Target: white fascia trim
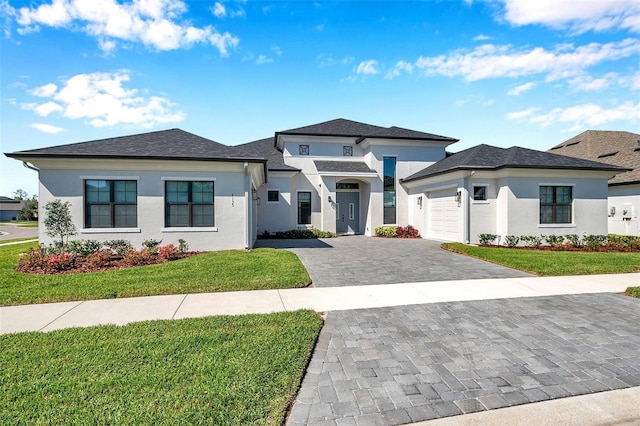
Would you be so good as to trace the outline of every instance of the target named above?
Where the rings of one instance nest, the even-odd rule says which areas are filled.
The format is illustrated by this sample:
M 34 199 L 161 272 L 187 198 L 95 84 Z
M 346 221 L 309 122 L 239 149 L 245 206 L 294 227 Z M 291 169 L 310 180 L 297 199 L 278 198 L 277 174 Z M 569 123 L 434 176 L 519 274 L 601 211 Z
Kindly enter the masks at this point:
M 217 179 L 216 177 L 198 176 L 185 177 L 161 176 L 161 180 L 166 181 L 216 181 Z
M 378 173 L 358 173 L 352 172 L 354 173 L 342 172 L 318 172 L 319 177 L 320 176 L 343 177 L 357 177 L 370 178 L 374 178 L 378 177 Z
M 165 233 L 186 232 L 218 232 L 218 228 L 216 227 L 170 227 L 166 228 L 161 228 L 161 232 Z
M 85 228 L 80 230 L 80 234 L 91 234 L 112 233 L 141 233 L 141 228 Z
M 85 180 L 140 180 L 140 176 L 115 176 L 95 175 L 91 175 L 87 176 L 79 176 L 80 179 Z
M 425 187 L 420 190 L 424 193 L 432 192 L 449 189 L 457 189 L 459 184 L 455 183 L 451 183 L 453 184 L 448 184 L 437 186 L 429 187 Z

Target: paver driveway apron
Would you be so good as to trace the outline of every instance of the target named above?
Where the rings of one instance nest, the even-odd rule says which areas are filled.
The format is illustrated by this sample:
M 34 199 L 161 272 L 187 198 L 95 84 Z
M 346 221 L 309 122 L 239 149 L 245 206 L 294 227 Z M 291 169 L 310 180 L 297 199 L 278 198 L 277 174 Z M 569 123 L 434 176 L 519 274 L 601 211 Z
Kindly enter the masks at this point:
M 268 247 L 285 248 L 296 253 L 307 269 L 315 286 L 322 287 L 400 283 L 469 279 L 510 278 L 530 276 L 530 274 L 454 253 L 441 249 L 439 242 L 421 239 L 391 239 L 360 236 L 348 236 L 328 239 L 310 240 L 258 240 L 257 247 Z
M 456 302 L 372 309 L 329 312 L 315 351 L 288 422 L 289 426 L 331 424 L 384 425 L 403 424 L 479 411 L 640 385 L 640 334 L 636 326 L 640 321 L 640 300 L 617 294 L 603 293 L 529 298 Z

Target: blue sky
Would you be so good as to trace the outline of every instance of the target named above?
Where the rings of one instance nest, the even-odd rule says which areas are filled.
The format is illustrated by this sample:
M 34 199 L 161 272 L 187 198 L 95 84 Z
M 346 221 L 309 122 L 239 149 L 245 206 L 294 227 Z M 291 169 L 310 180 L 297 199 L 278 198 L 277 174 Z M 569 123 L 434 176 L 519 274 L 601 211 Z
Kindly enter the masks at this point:
M 526 0 L 448 1 L 254 1 L 102 0 L 0 1 L 1 33 L 0 68 L 0 141 L 2 153 L 177 127 L 231 146 L 270 136 L 275 132 L 341 117 L 382 126 L 399 126 L 461 139 L 449 149 L 454 152 L 482 143 L 505 147 L 516 146 L 545 150 L 587 129 L 640 131 L 640 0 L 601 1 Z M 0 161 L 0 195 L 11 196 L 19 187 L 31 194 L 37 193 L 37 174 L 3 155 Z

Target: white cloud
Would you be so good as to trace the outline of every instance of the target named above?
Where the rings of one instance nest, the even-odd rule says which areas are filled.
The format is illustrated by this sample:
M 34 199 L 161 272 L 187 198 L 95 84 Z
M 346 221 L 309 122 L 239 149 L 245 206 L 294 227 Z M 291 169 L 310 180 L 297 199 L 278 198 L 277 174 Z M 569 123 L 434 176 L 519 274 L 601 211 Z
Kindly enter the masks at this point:
M 271 49 L 273 53 L 279 56 L 283 55 L 282 54 L 282 50 L 279 46 L 275 45 L 271 47 Z
M 389 79 L 393 79 L 401 74 L 401 72 L 411 73 L 413 70 L 414 66 L 410 63 L 401 60 L 397 62 L 391 70 L 387 72 L 385 78 Z
M 315 25 L 315 30 L 319 32 L 322 32 L 324 29 L 325 25 L 324 24 L 320 24 L 316 26 Z
M 538 74 L 546 74 L 546 81 L 552 81 L 562 78 L 567 78 L 583 74 L 585 69 L 605 61 L 613 61 L 640 53 L 640 39 L 626 39 L 622 41 L 604 44 L 592 43 L 577 47 L 565 44 L 557 46 L 552 50 L 548 50 L 542 47 L 537 47 L 527 50 L 517 50 L 509 45 L 497 45 L 487 44 L 479 46 L 472 50 L 457 50 L 448 55 L 442 55 L 434 57 L 420 57 L 415 64 L 426 76 L 441 75 L 450 77 L 461 76 L 467 81 L 473 81 L 490 78 L 507 77 L 517 77 Z
M 34 123 L 30 125 L 30 127 L 46 133 L 55 134 L 56 134 L 61 132 L 65 130 L 63 128 L 47 124 L 41 123 Z
M 581 1 L 538 0 L 534 1 L 528 0 L 502 0 L 505 5 L 504 19 L 514 25 L 542 24 L 554 28 L 565 28 L 577 33 L 582 33 L 588 31 L 601 31 L 615 29 L 622 29 L 640 33 L 640 0 L 621 0 L 609 1 L 603 0 Z
M 556 108 L 546 113 L 534 114 L 538 110 L 532 108 L 528 110 L 514 113 L 507 114 L 508 119 L 515 120 L 526 119 L 526 121 L 532 124 L 537 124 L 544 128 L 557 123 L 570 123 L 573 125 L 572 129 L 576 129 L 600 126 L 613 121 L 636 121 L 640 120 L 640 102 L 635 104 L 630 101 L 611 108 L 606 108 L 592 103 L 579 105 L 566 108 Z
M 374 75 L 379 73 L 378 68 L 378 62 L 375 60 L 366 60 L 368 61 L 363 61 L 357 66 L 356 70 L 356 74 L 370 75 Z
M 524 92 L 529 90 L 533 88 L 536 84 L 532 82 L 528 82 L 517 86 L 507 92 L 507 95 L 513 96 L 517 96 Z
M 181 22 L 180 18 L 187 8 L 181 0 L 134 0 L 124 3 L 113 0 L 88 1 L 84 0 L 52 0 L 51 4 L 43 4 L 33 7 L 11 8 L 19 26 L 18 31 L 21 34 L 38 31 L 41 26 L 79 30 L 98 39 L 99 47 L 106 53 L 111 53 L 116 47 L 116 42 L 141 43 L 150 48 L 161 50 L 172 50 L 190 47 L 194 44 L 208 44 L 214 46 L 223 55 L 227 55 L 229 49 L 238 46 L 239 39 L 227 32 L 221 33 L 211 26 L 195 27 L 186 22 Z
M 231 11 L 230 15 L 232 18 L 236 18 L 245 17 L 246 15 L 245 9 L 239 8 L 238 9 Z
M 64 117 L 71 119 L 85 119 L 91 125 L 95 127 L 113 126 L 122 124 L 137 127 L 149 128 L 161 123 L 179 122 L 185 119 L 185 113 L 174 110 L 175 105 L 165 98 L 155 96 L 145 97 L 140 95 L 138 89 L 127 89 L 123 85 L 131 79 L 128 70 L 115 73 L 93 73 L 76 75 L 63 82 L 59 90 L 48 92 L 50 100 L 42 103 L 26 103 L 21 105 L 23 109 L 33 110 L 37 114 L 41 116 L 47 116 L 53 113 L 59 113 Z M 45 93 L 37 90 L 44 87 L 51 88 L 51 83 L 28 92 Z
M 29 90 L 29 93 L 35 96 L 42 97 L 50 97 L 57 91 L 57 87 L 54 83 L 50 83 L 45 85 Z
M 534 113 L 540 109 L 538 108 L 532 107 L 525 110 L 513 112 L 507 114 L 507 118 L 510 120 L 517 120 L 525 118 L 530 116 Z
M 491 39 L 492 38 L 484 34 L 480 34 L 473 38 L 474 41 L 486 41 Z
M 211 9 L 211 11 L 216 17 L 221 18 L 225 17 L 227 12 L 225 7 L 222 3 L 218 2 L 217 1 Z
M 347 65 L 353 62 L 356 59 L 353 57 L 344 57 L 340 59 L 333 58 L 332 56 L 321 53 L 316 57 L 316 61 L 318 62 L 320 67 L 324 67 L 336 65 Z
M 638 71 L 632 76 L 630 86 L 631 90 L 640 90 L 640 71 Z
M 268 57 L 264 55 L 259 55 L 255 62 L 255 63 L 259 65 L 262 64 L 269 63 L 273 62 L 273 59 Z
M 572 78 L 568 80 L 569 85 L 573 87 L 576 91 L 595 91 L 602 90 L 608 87 L 619 80 L 618 73 L 608 73 L 603 76 L 599 78 L 595 78 L 591 76 L 587 75 L 580 75 Z

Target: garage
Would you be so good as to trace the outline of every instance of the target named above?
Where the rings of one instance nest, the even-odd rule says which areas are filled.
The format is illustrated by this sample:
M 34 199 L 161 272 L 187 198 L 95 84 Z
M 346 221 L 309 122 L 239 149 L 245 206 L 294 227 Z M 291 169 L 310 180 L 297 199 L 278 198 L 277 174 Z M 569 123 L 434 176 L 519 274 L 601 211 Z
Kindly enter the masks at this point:
M 429 237 L 442 240 L 455 241 L 459 241 L 459 204 L 456 199 L 457 188 L 437 191 L 427 193 L 428 204 L 429 204 L 427 221 Z

